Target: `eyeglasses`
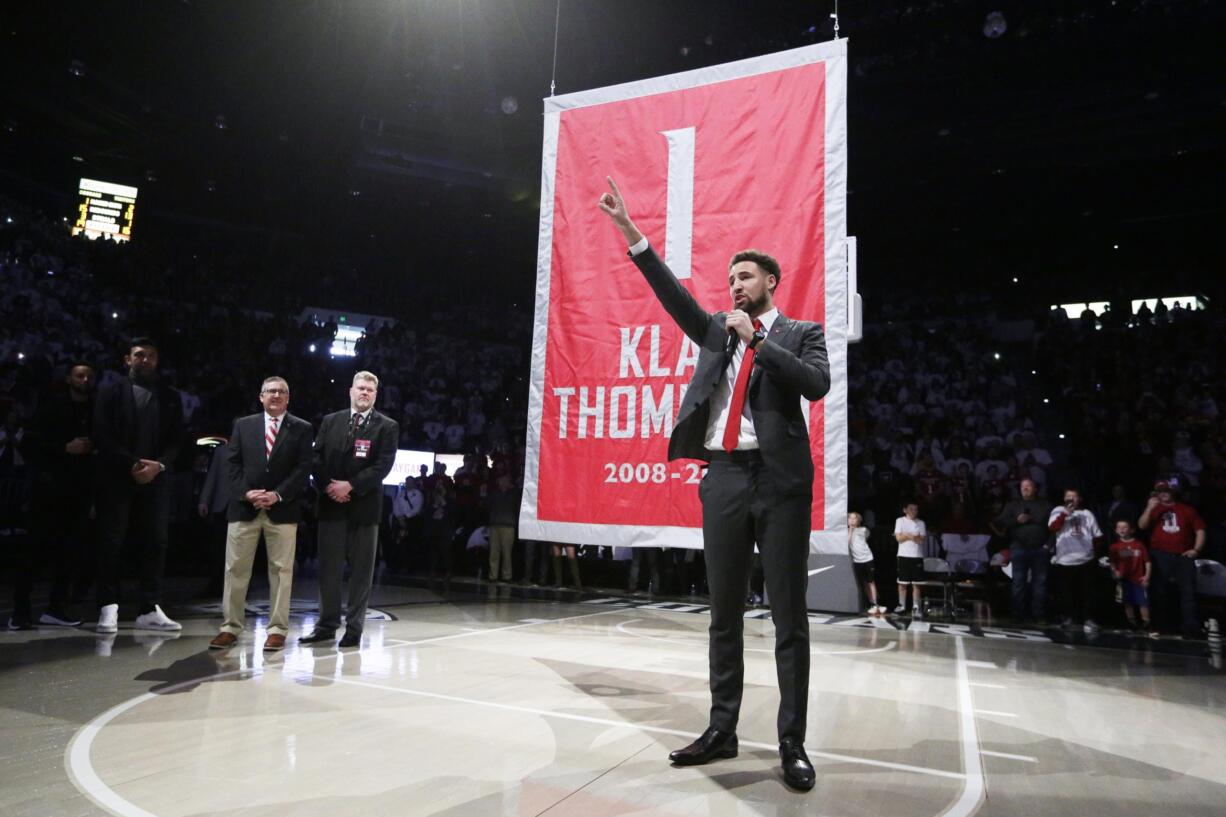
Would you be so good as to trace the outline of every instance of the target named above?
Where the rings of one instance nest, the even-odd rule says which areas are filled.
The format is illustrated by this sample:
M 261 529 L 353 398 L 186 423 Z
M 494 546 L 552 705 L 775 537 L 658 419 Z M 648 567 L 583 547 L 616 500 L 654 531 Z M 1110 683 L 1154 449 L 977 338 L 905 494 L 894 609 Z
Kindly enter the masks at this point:
M 265 389 L 260 393 L 271 395 L 288 395 L 289 393 L 288 389 Z

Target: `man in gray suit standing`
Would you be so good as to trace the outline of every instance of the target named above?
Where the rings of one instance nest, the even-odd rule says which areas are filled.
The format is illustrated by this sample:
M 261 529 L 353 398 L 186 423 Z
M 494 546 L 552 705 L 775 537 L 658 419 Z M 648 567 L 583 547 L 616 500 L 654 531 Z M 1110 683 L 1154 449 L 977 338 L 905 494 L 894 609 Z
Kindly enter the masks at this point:
M 306 489 L 312 463 L 312 429 L 310 423 L 288 413 L 289 385 L 282 377 L 269 377 L 263 382 L 259 397 L 264 411 L 237 419 L 224 453 L 228 487 L 227 526 L 223 604 L 224 623 L 209 648 L 224 649 L 233 646 L 243 630 L 247 592 L 259 539 L 263 535 L 267 554 L 270 608 L 264 651 L 283 650 L 287 633 L 298 522 L 301 516 L 300 495 Z
M 383 499 L 382 482 L 394 465 L 399 435 L 398 423 L 374 409 L 379 380 L 372 372 L 361 371 L 354 375 L 349 394 L 351 407 L 328 415 L 322 421 L 314 446 L 313 476 L 319 496 L 318 529 L 320 616 L 313 632 L 300 638 L 301 643 L 331 642 L 340 626 L 342 573 L 346 559 L 350 567 L 345 633 L 339 644 L 340 648 L 359 646 L 374 572 Z
M 743 689 L 743 618 L 748 576 L 755 542 L 760 551 L 775 629 L 775 655 L 781 696 L 777 724 L 784 780 L 795 789 L 808 790 L 815 784 L 815 772 L 802 746 L 806 729 L 810 651 L 805 593 L 814 470 L 801 398 L 818 401 L 830 390 L 830 375 L 823 330 L 817 323 L 786 318 L 772 303 L 782 273 L 776 259 L 755 250 L 738 251 L 729 263 L 728 285 L 733 307 L 726 312 L 707 313 L 657 256 L 629 216 L 621 194 L 612 178 L 598 204 L 626 239 L 630 255 L 666 310 L 700 351 L 693 378 L 681 404 L 669 444 L 669 459 L 692 458 L 710 463 L 698 490 L 703 509 L 704 552 L 711 597 L 709 668 L 712 699 L 709 727 L 694 743 L 669 755 L 676 765 L 699 765 L 738 754 L 736 730 Z

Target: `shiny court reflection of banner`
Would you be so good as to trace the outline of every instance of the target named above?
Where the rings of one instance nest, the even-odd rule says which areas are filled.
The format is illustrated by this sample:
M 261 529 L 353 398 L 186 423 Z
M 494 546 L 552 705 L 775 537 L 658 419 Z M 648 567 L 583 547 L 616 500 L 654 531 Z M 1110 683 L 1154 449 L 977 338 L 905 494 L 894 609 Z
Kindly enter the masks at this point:
M 610 175 L 619 182 L 636 223 L 703 307 L 713 312 L 728 307 L 727 266 L 733 252 L 751 246 L 775 255 L 783 270 L 775 301 L 785 315 L 819 322 L 825 327 L 833 388 L 815 410 L 805 404 L 815 465 L 812 544 L 817 551 L 846 551 L 847 419 L 846 364 L 846 40 L 840 40 L 693 71 L 546 99 L 536 305 L 520 537 L 528 539 L 604 545 L 701 547 L 700 461 L 667 461 L 667 439 L 697 357 L 697 349 L 672 322 L 626 254 L 625 242 L 595 205 Z

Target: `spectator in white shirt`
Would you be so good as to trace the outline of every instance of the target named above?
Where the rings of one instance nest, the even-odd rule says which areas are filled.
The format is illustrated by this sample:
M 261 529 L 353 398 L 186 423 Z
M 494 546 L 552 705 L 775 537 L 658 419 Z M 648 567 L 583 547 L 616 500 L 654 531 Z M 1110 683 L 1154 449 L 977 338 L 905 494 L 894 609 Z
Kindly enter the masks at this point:
M 859 513 L 853 512 L 848 515 L 849 540 L 849 553 L 853 562 L 853 569 L 858 586 L 864 590 L 869 604 L 867 611 L 868 615 L 883 615 L 886 609 L 879 604 L 874 574 L 874 561 L 873 554 L 868 544 L 869 531 L 863 527 L 863 520 Z
M 1004 441 L 990 421 L 983 419 L 979 424 L 978 430 L 980 435 L 975 442 L 975 448 L 977 451 L 986 452 L 1002 445 Z
M 423 429 L 428 444 L 431 449 L 438 450 L 442 444 L 445 427 L 442 423 L 434 419 L 424 422 Z
M 1048 520 L 1048 528 L 1056 534 L 1055 553 L 1052 562 L 1062 605 L 1063 625 L 1069 627 L 1081 622 L 1087 633 L 1095 632 L 1099 626 L 1088 614 L 1095 569 L 1095 548 L 1104 536 L 1093 513 L 1081 506 L 1082 500 L 1079 490 L 1067 489 L 1064 495 L 1064 504 L 1053 509 Z
M 912 588 L 912 613 L 914 618 L 922 618 L 921 587 L 916 583 L 924 580 L 923 559 L 923 549 L 927 536 L 925 523 L 918 518 L 918 503 L 909 500 L 903 507 L 904 515 L 896 520 L 894 535 L 898 543 L 897 572 L 898 594 L 899 600 L 894 612 L 898 614 L 905 613 L 908 587 Z
M 1015 438 L 1017 449 L 1016 457 L 1019 462 L 1024 462 L 1028 457 L 1032 457 L 1037 465 L 1044 468 L 1049 467 L 1053 461 L 1050 452 L 1038 445 L 1036 435 L 1031 431 L 1024 431 Z
M 973 470 L 974 464 L 970 459 L 965 456 L 965 448 L 961 442 L 956 440 L 950 444 L 947 456 L 942 465 L 942 469 L 946 474 L 951 476 L 955 475 L 962 464 L 966 464 L 967 468 Z
M 981 460 L 975 467 L 975 476 L 981 482 L 990 478 L 989 469 L 992 465 L 996 467 L 998 475 L 1005 475 L 1009 473 L 1009 465 L 997 455 L 996 451 L 992 451 L 986 458 Z
M 454 452 L 458 452 L 463 450 L 466 431 L 464 425 L 457 419 L 445 427 L 443 436 L 448 450 Z

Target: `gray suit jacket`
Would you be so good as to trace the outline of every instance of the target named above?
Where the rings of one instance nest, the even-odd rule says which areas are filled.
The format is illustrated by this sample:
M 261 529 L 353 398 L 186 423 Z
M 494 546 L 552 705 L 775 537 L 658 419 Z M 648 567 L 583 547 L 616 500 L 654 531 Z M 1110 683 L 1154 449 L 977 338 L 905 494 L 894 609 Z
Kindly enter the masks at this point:
M 765 467 L 765 486 L 780 497 L 811 494 L 814 470 L 800 397 L 816 402 L 826 395 L 830 387 L 829 365 L 822 327 L 814 322 L 789 319 L 780 312 L 766 340 L 757 346 L 747 397 Z M 695 371 L 678 413 L 669 445 L 669 459 L 688 458 L 710 461 L 710 452 L 704 447 L 712 397 L 728 366 L 726 312 L 707 313 L 650 247 L 633 259 L 664 307 L 685 334 L 699 346 L 700 352 Z

